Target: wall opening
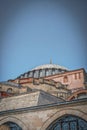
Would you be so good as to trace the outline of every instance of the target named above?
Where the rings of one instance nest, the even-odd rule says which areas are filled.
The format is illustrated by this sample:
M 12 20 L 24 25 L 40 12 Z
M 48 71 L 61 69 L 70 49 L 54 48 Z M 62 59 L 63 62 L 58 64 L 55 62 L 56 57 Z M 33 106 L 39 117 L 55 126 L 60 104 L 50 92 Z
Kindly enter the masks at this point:
M 7 122 L 5 123 L 0 126 L 0 130 L 22 130 L 22 128 L 20 126 L 13 122 Z
M 66 116 L 63 116 L 54 121 L 52 121 L 54 122 L 50 124 L 46 130 L 87 130 L 87 121 L 84 120 L 76 116 L 68 115 L 64 115 Z

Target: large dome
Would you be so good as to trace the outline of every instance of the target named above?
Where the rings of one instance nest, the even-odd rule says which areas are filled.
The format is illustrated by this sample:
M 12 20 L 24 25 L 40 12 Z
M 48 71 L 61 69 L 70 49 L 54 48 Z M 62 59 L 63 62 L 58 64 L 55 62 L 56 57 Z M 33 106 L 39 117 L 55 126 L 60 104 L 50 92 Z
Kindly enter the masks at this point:
M 68 70 L 68 69 L 62 66 L 54 64 L 46 64 L 38 66 L 31 70 L 33 70 L 46 69 L 50 69 L 54 68 L 55 69 L 59 69 Z
M 57 74 L 66 72 L 67 70 L 68 72 L 68 69 L 62 66 L 54 64 L 44 64 L 46 65 L 41 65 L 36 67 L 29 71 L 25 73 L 20 75 L 18 78 L 26 78 L 30 77 L 37 78 L 49 76 Z

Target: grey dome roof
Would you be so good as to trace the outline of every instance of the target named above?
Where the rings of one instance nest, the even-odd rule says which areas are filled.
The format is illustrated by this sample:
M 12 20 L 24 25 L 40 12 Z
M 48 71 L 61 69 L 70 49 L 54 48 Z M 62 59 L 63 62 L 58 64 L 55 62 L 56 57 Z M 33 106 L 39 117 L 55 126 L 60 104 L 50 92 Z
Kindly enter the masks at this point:
M 33 70 L 46 69 L 50 69 L 54 68 L 57 69 L 68 70 L 68 68 L 58 65 L 54 64 L 46 64 L 38 66 L 31 70 Z
M 25 78 L 32 77 L 36 78 L 45 77 L 51 75 L 62 73 L 66 72 L 67 70 L 68 72 L 68 69 L 64 67 L 59 65 L 53 64 L 50 63 L 50 64 L 41 65 L 36 67 L 29 71 L 23 74 L 22 74 L 18 77 L 16 78 Z

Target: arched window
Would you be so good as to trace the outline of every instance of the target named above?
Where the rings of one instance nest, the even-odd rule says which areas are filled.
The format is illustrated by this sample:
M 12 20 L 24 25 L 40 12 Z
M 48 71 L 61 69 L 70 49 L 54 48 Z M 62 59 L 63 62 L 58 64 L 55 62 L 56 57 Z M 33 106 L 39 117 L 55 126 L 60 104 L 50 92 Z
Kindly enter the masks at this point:
M 33 71 L 32 71 L 28 73 L 28 77 L 33 77 L 34 73 Z
M 59 119 L 58 119 L 51 124 L 46 130 L 87 130 L 87 122 L 82 119 L 81 118 L 70 115 L 65 115 L 67 116 L 62 117 Z
M 68 82 L 68 77 L 66 76 L 65 75 L 63 81 L 64 83 Z
M 40 70 L 40 77 L 43 77 L 42 72 L 42 70 Z
M 52 73 L 54 76 L 55 72 L 55 69 L 52 69 Z
M 43 77 L 47 76 L 46 75 L 45 69 L 43 69 L 42 72 Z
M 46 76 L 50 75 L 49 74 L 49 72 L 47 68 L 46 70 Z
M 75 79 L 79 78 L 78 77 L 78 73 L 75 73 Z
M 22 128 L 15 123 L 11 122 L 8 122 L 4 123 L 4 124 L 0 126 L 2 129 L 0 130 L 22 130 Z
M 8 88 L 7 91 L 9 93 L 13 92 L 12 91 L 12 88 Z

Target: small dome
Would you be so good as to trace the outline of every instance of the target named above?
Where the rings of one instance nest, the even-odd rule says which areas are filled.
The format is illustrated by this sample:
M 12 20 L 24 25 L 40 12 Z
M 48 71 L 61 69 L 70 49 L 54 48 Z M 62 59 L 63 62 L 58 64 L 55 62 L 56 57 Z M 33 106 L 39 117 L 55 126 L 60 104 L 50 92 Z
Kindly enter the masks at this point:
M 53 69 L 51 68 L 57 69 L 68 70 L 68 69 L 62 66 L 54 64 L 44 64 L 46 65 L 41 65 L 36 67 L 33 69 L 31 70 L 35 70 L 46 69 Z

